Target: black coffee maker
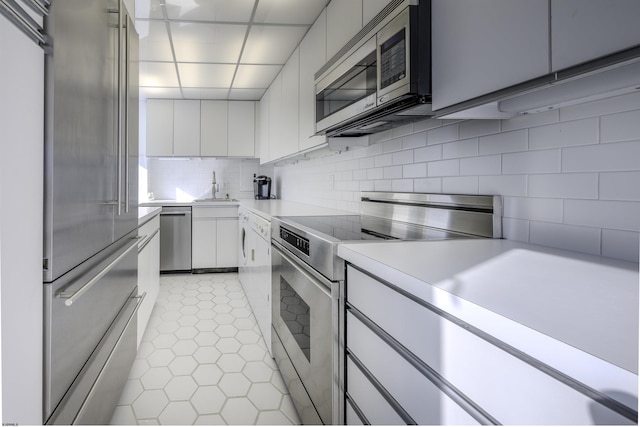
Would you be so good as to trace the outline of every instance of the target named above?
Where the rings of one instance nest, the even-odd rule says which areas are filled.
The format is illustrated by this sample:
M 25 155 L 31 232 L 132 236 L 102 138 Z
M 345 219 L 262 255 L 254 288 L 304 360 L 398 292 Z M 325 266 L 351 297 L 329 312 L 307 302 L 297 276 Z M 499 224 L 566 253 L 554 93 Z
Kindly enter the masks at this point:
M 270 199 L 271 195 L 271 178 L 266 176 L 262 175 L 260 176 L 254 177 L 253 184 L 254 182 L 254 198 L 257 200 Z

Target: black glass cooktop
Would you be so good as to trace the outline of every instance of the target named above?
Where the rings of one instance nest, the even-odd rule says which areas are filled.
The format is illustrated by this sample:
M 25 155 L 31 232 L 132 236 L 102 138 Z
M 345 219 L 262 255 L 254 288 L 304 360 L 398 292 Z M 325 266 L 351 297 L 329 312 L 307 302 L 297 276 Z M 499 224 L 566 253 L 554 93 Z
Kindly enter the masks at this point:
M 457 238 L 468 238 L 469 236 L 442 230 L 369 216 L 355 215 L 347 215 L 343 216 L 332 216 L 288 217 L 280 218 L 284 223 L 288 222 L 300 225 L 342 241 L 371 240 L 441 240 Z

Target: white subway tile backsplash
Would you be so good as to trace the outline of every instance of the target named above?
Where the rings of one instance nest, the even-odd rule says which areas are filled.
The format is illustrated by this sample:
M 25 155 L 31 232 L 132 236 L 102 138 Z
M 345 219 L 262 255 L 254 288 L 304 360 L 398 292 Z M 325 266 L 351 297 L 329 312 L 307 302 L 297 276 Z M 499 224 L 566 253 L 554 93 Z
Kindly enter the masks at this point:
M 458 140 L 458 124 L 454 124 L 442 127 L 433 129 L 427 131 L 427 145 L 439 144 L 445 142 L 455 141 Z
M 529 130 L 529 150 L 537 150 L 562 147 L 580 145 L 589 145 L 598 143 L 598 118 L 589 118 L 587 119 L 559 123 L 551 125 L 536 127 Z
M 629 231 L 636 231 L 640 230 L 640 202 L 613 201 L 591 200 L 565 200 L 564 215 L 564 222 L 570 224 Z
M 467 177 L 444 177 L 442 180 L 442 190 L 444 193 L 461 194 L 478 194 L 478 190 L 479 186 L 478 182 L 480 177 L 474 176 L 469 176 Z
M 576 173 L 574 174 L 553 174 L 529 175 L 529 185 L 528 196 L 533 197 L 562 198 L 598 199 L 598 173 Z
M 473 157 L 460 159 L 460 175 L 497 175 L 501 173 L 501 164 L 502 160 L 500 155 L 490 155 L 488 156 Z
M 609 171 L 635 171 L 640 170 L 640 140 L 635 141 L 603 144 L 590 146 L 567 148 L 562 149 L 562 172 L 568 172 Z
M 402 139 L 402 146 L 404 150 L 406 150 L 414 148 L 423 147 L 427 145 L 427 134 L 426 130 L 421 132 L 410 135 L 404 136 Z
M 413 150 L 414 156 L 414 162 L 420 162 L 429 161 L 442 160 L 442 145 L 437 145 L 429 146 L 421 148 L 417 148 Z
M 640 92 L 635 92 L 631 94 L 608 98 L 583 104 L 560 109 L 560 121 L 566 121 L 590 117 L 597 117 L 620 112 L 634 110 L 640 110 Z
M 428 119 L 372 136 L 374 145 L 296 164 L 275 168 L 277 187 L 284 199 L 359 212 L 360 191 L 411 191 L 429 193 L 499 194 L 503 196 L 503 235 L 505 239 L 536 243 L 628 260 L 638 258 L 638 232 L 640 208 L 640 134 L 635 137 L 640 121 L 640 94 L 632 94 L 541 113 L 524 115 L 506 120 L 450 120 Z M 151 166 L 149 182 L 180 180 L 183 176 L 166 168 L 161 171 Z M 197 174 L 207 186 L 208 173 Z
M 428 177 L 447 176 L 458 176 L 460 171 L 460 164 L 458 158 L 453 160 L 447 160 L 428 162 L 427 173 Z
M 601 142 L 609 142 L 628 141 L 640 139 L 640 109 L 632 111 L 603 116 L 600 118 L 601 122 Z
M 558 148 L 553 150 L 545 150 L 516 153 L 503 154 L 502 159 L 502 174 L 519 174 L 523 173 L 527 174 L 560 172 L 561 166 L 561 152 Z
M 640 233 L 636 232 L 602 229 L 602 256 L 620 259 L 633 262 L 640 262 L 640 249 L 639 245 L 640 239 Z
M 523 242 L 529 242 L 529 227 L 530 221 L 512 218 L 508 218 L 504 217 L 502 223 L 502 237 L 506 239 L 511 240 Z
M 503 213 L 505 217 L 545 222 L 562 223 L 563 201 L 558 199 L 526 198 L 522 197 L 504 197 L 503 202 Z
M 375 167 L 380 167 L 389 166 L 393 164 L 393 156 L 390 152 L 389 154 L 385 154 L 379 155 L 375 157 Z
M 389 140 L 382 143 L 383 147 L 383 153 L 390 153 L 399 151 L 403 149 L 403 139 L 401 138 L 394 138 L 396 139 Z
M 500 132 L 500 120 L 469 120 L 464 122 L 460 123 L 459 128 L 459 137 L 463 139 L 484 135 L 493 134 Z
M 442 193 L 442 178 L 421 178 L 419 179 L 414 179 L 414 192 L 431 193 Z
M 447 143 L 442 144 L 442 153 L 443 159 L 451 159 L 478 156 L 478 138 L 471 138 L 469 139 L 461 140 L 453 142 Z
M 414 164 L 406 165 L 402 166 L 403 170 L 403 178 L 423 178 L 427 176 L 427 163 L 416 163 Z
M 616 172 L 600 173 L 599 199 L 604 200 L 639 201 L 640 201 L 640 174 L 639 170 L 634 172 Z
M 600 254 L 601 241 L 600 240 L 600 229 L 545 222 L 532 221 L 530 225 L 530 242 L 536 244 L 570 250 L 597 255 Z
M 406 151 L 402 151 L 395 153 L 393 153 L 393 156 L 392 161 L 394 165 L 400 165 L 409 164 L 414 162 L 414 151 L 412 150 L 404 150 Z
M 392 181 L 392 191 L 397 192 L 413 192 L 414 190 L 414 181 L 411 179 L 396 179 Z
M 509 119 L 502 120 L 501 126 L 502 132 L 513 130 L 530 128 L 559 122 L 559 110 L 551 110 L 535 114 L 529 114 L 519 115 Z
M 479 176 L 479 194 L 493 194 L 505 196 L 518 196 L 525 197 L 527 194 L 527 175 L 496 175 L 494 176 Z
M 394 179 L 403 178 L 403 167 L 401 166 L 390 166 L 384 168 L 384 179 Z
M 479 138 L 479 154 L 482 155 L 515 152 L 527 151 L 528 145 L 528 130 L 524 129 L 519 130 L 490 135 Z

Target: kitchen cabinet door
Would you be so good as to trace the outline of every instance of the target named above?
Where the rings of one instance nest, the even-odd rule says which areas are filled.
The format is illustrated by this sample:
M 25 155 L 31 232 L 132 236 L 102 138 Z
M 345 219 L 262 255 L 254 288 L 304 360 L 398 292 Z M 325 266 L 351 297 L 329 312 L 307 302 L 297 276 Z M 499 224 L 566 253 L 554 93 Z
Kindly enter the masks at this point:
M 147 102 L 146 143 L 146 154 L 150 157 L 156 156 L 161 157 L 168 157 L 173 156 L 173 100 L 163 100 L 149 99 Z
M 174 100 L 174 132 L 173 136 L 174 152 L 174 156 L 200 157 L 200 100 Z
M 551 0 L 551 52 L 552 70 L 556 71 L 640 44 L 640 26 L 638 22 L 640 15 L 640 3 L 636 0 Z
M 229 267 L 238 267 L 238 232 L 238 220 L 236 219 L 226 218 L 228 219 L 218 219 L 216 226 L 216 239 L 215 243 L 217 256 L 216 259 L 216 267 L 220 268 Z
M 201 120 L 200 129 L 201 129 L 200 152 L 201 156 L 228 156 L 228 101 L 223 101 L 201 100 Z
M 255 157 L 255 103 L 251 101 L 228 101 L 228 156 L 243 157 Z
M 298 107 L 299 79 L 299 48 L 296 48 L 282 69 L 282 100 L 283 114 L 280 120 L 282 144 L 278 144 L 280 148 L 278 157 L 282 157 L 294 154 L 298 151 L 298 143 L 299 111 Z
M 258 130 L 257 134 L 258 140 L 258 151 L 260 160 L 260 164 L 266 163 L 270 160 L 269 156 L 270 132 L 270 89 L 268 89 L 260 100 L 258 110 Z
M 139 243 L 138 264 L 138 293 L 142 294 L 146 292 L 146 296 L 141 305 L 138 311 L 137 338 L 137 346 L 139 347 L 151 314 L 159 293 L 160 271 L 160 236 L 159 232 L 160 222 L 158 215 L 139 228 L 139 236 L 147 236 Z
M 300 63 L 299 70 L 299 148 L 301 151 L 318 145 L 324 143 L 327 139 L 323 136 L 314 136 L 315 132 L 315 74 L 326 62 L 326 10 L 321 13 L 300 44 L 299 59 Z
M 328 59 L 332 58 L 345 44 L 359 32 L 363 25 L 362 18 L 362 0 L 334 0 L 329 3 L 326 9 L 327 15 L 327 49 L 326 53 Z
M 282 144 L 282 125 L 283 119 L 282 84 L 282 71 L 273 81 L 269 89 L 269 141 L 267 162 L 279 158 L 279 154 L 284 150 L 280 148 Z
M 192 269 L 199 269 L 213 268 L 217 267 L 217 220 L 214 218 L 194 218 L 192 228 Z
M 362 13 L 363 17 L 363 26 L 365 26 L 380 12 L 392 1 L 390 0 L 364 0 L 362 5 L 363 9 Z
M 433 109 L 436 110 L 478 97 L 549 73 L 549 4 L 547 0 L 476 0 L 471 2 L 464 0 L 432 0 L 432 69 Z

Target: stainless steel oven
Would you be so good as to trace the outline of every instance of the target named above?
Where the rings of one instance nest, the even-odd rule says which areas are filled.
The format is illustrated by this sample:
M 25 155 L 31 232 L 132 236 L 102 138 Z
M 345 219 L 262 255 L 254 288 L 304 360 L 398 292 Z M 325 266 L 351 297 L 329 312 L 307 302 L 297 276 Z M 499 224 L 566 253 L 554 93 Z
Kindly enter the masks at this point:
M 333 424 L 333 401 L 338 398 L 337 384 L 332 376 L 338 362 L 338 344 L 333 335 L 339 313 L 338 304 L 340 292 L 343 282 L 329 280 L 298 260 L 296 256 L 278 243 L 272 243 L 272 348 L 274 356 L 288 387 L 295 405 L 304 424 Z
M 271 224 L 272 250 L 272 338 L 273 354 L 288 387 L 296 408 L 304 424 L 344 424 L 345 320 L 345 263 L 336 254 L 339 243 L 387 239 L 400 240 L 437 240 L 461 238 L 501 238 L 501 198 L 496 196 L 364 192 L 361 195 L 361 214 L 297 217 L 274 217 Z

